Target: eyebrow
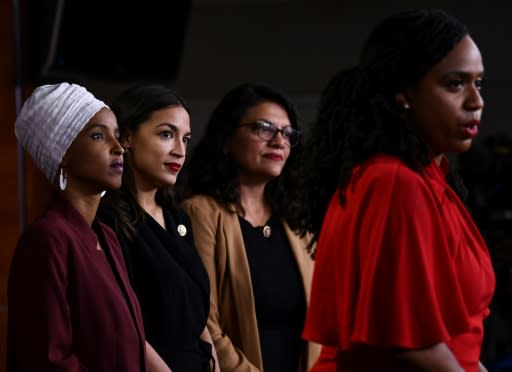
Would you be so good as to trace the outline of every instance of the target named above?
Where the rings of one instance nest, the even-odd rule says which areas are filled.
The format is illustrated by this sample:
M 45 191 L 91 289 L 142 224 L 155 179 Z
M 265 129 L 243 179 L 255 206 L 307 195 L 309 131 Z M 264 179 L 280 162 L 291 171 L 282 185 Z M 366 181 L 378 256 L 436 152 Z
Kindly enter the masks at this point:
M 162 123 L 158 125 L 157 124 L 157 128 L 164 127 L 168 127 L 172 130 L 177 133 L 179 133 L 179 129 L 175 124 L 169 123 Z M 184 136 L 191 136 L 191 132 L 189 131 L 184 134 Z
M 469 78 L 473 76 L 473 73 L 471 72 L 460 70 L 453 70 L 455 71 L 450 71 L 445 74 L 445 76 L 453 76 L 453 75 L 465 78 Z M 478 76 L 481 77 L 484 75 L 484 70 L 478 72 Z
M 100 123 L 93 123 L 87 130 L 89 131 L 93 129 L 98 128 L 106 130 L 109 130 L 109 128 L 106 124 Z M 115 129 L 114 128 L 114 133 L 117 134 L 119 134 L 119 128 L 117 125 Z

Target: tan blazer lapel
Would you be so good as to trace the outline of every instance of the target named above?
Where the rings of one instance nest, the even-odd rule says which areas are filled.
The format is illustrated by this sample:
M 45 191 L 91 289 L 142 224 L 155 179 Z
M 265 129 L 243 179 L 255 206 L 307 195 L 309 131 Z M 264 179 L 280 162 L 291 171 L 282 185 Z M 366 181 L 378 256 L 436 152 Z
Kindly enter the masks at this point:
M 306 298 L 306 300 L 309 304 L 309 299 L 311 287 L 311 281 L 313 269 L 313 261 L 308 253 L 307 254 L 306 248 L 308 241 L 309 235 L 307 235 L 303 238 L 301 238 L 295 233 L 291 230 L 287 223 L 283 221 L 283 226 L 299 269 L 303 284 Z
M 297 264 L 302 280 L 305 293 L 306 303 L 309 304 L 311 288 L 311 282 L 314 266 L 314 262 L 309 254 L 306 250 L 306 247 L 312 237 L 308 233 L 305 237 L 301 238 L 290 229 L 286 222 L 283 221 L 283 226 Z M 304 348 L 299 365 L 298 372 L 304 372 L 310 369 L 320 354 L 320 345 L 309 342 L 304 342 Z
M 244 349 L 246 355 L 250 360 L 255 361 L 255 366 L 261 366 L 263 365 L 259 343 L 259 334 L 257 324 L 255 304 L 249 265 L 247 257 L 241 229 L 238 217 L 235 213 L 231 213 L 227 220 L 229 221 L 225 226 L 225 233 L 228 241 L 227 248 L 230 276 L 232 280 L 233 296 L 237 309 L 237 313 L 243 316 L 243 324 L 239 324 Z

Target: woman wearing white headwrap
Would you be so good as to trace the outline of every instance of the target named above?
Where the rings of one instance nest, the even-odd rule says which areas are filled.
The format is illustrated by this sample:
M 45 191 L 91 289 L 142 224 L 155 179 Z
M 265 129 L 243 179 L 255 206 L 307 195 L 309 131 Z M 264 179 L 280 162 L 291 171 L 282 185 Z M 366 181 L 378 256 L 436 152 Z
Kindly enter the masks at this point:
M 20 143 L 30 154 L 39 168 L 56 187 L 54 200 L 46 212 L 24 231 L 19 240 L 11 265 L 8 287 L 8 371 L 77 371 L 112 372 L 169 371 L 165 365 L 157 366 L 161 360 L 145 342 L 144 333 L 138 301 L 130 286 L 118 241 L 112 231 L 95 219 L 101 192 L 106 189 L 120 187 L 123 168 L 123 150 L 118 141 L 118 130 L 116 118 L 109 108 L 81 86 L 64 83 L 38 87 L 25 103 L 15 124 L 15 132 Z

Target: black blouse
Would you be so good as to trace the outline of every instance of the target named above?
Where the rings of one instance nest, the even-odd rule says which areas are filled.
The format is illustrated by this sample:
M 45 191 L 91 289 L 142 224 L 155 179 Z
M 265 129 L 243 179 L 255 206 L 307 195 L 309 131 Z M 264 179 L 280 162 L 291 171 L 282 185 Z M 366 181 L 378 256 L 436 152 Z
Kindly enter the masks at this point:
M 144 219 L 135 226 L 136 232 L 134 240 L 130 241 L 122 232 L 113 218 L 111 213 L 100 207 L 99 217 L 116 231 L 122 247 L 131 283 L 138 297 L 143 317 L 146 339 L 174 372 L 206 371 L 211 354 L 211 346 L 199 338 L 206 325 L 209 311 L 209 284 L 208 275 L 193 242 L 192 229 L 188 216 L 181 210 L 172 212 L 164 208 L 165 229 L 148 214 L 144 213 Z M 183 237 L 178 232 L 184 225 L 186 233 Z
M 272 229 L 269 237 L 264 236 L 262 226 L 254 227 L 246 220 L 239 217 L 241 227 L 250 270 L 256 309 L 256 314 L 264 367 L 265 372 L 293 372 L 297 371 L 300 355 L 301 337 L 306 311 L 306 304 L 304 288 L 298 267 L 282 225 L 278 218 L 272 217 L 267 224 Z

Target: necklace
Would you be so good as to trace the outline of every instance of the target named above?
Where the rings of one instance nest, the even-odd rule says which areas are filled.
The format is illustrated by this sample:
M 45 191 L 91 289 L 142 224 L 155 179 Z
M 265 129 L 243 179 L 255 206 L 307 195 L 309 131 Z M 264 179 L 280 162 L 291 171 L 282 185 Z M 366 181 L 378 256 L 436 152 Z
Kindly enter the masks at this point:
M 270 237 L 272 233 L 271 227 L 269 225 L 265 225 L 262 230 L 263 236 L 266 238 L 270 238 Z

